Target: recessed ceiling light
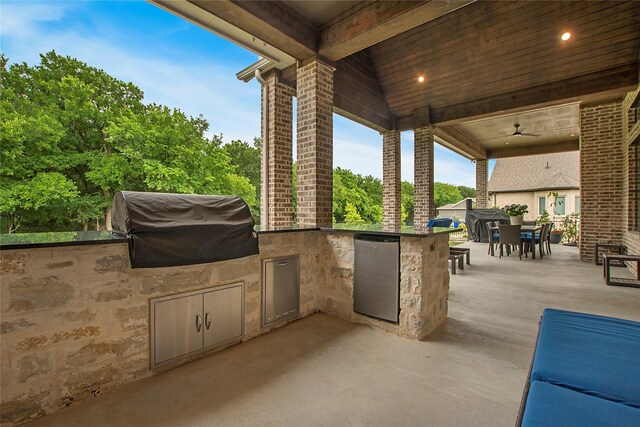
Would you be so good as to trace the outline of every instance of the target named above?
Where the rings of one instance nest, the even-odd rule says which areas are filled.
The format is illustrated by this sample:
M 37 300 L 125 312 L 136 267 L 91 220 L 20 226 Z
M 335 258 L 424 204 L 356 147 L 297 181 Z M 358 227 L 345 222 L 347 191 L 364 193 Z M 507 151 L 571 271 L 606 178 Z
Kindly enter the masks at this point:
M 505 142 L 505 145 L 509 145 L 511 143 L 509 142 Z
M 570 136 L 570 137 L 574 137 L 577 135 L 575 133 L 571 133 Z
M 423 76 L 419 76 L 418 78 L 418 82 L 421 83 L 423 83 L 425 81 L 425 77 Z
M 566 41 L 570 39 L 572 35 L 570 32 L 564 32 L 561 36 L 561 40 L 564 41 Z

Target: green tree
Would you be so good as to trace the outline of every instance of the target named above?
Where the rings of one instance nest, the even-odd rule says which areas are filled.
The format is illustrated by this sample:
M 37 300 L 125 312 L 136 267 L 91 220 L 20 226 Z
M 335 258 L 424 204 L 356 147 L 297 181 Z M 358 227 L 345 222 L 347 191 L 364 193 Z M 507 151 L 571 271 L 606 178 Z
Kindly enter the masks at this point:
M 348 170 L 339 167 L 334 169 L 333 180 L 333 216 L 336 222 L 345 222 L 347 214 L 347 202 L 354 206 L 361 218 L 366 223 L 380 223 L 382 219 L 382 183 L 379 179 L 368 176 L 357 175 Z
M 110 204 L 116 190 L 180 192 L 208 194 L 238 194 L 250 204 L 255 202 L 255 188 L 248 179 L 235 174 L 228 155 L 221 147 L 220 137 L 207 138 L 208 122 L 201 117 L 194 118 L 164 106 L 142 104 L 143 94 L 135 85 L 117 80 L 103 71 L 72 58 L 60 56 L 53 51 L 41 56 L 41 63 L 33 67 L 24 63 L 11 65 L 7 71 L 7 59 L 2 55 L 2 97 L 0 101 L 0 179 L 1 189 L 0 215 L 3 230 L 13 231 L 22 224 L 25 231 L 88 228 L 89 223 L 100 220 L 103 228 L 110 228 Z
M 462 196 L 460 192 L 456 186 L 450 184 L 435 182 L 434 185 L 434 202 L 436 209 L 445 205 L 458 202 L 462 200 Z
M 364 223 L 364 222 L 357 210 L 355 206 L 349 202 L 347 202 L 345 208 L 346 213 L 345 216 L 345 223 L 350 224 L 360 224 Z
M 414 185 L 406 180 L 401 183 L 401 202 L 403 217 L 404 215 L 403 221 L 407 223 L 412 223 L 414 218 Z
M 476 189 L 474 188 L 469 187 L 461 185 L 457 187 L 461 195 L 462 199 L 469 198 L 475 198 L 476 196 Z
M 252 213 L 258 224 L 260 221 L 260 208 L 261 186 L 261 143 L 260 138 L 254 138 L 252 145 L 246 142 L 239 140 L 234 140 L 229 143 L 223 145 L 222 149 L 226 152 L 229 157 L 231 165 L 235 168 L 234 172 L 239 175 L 248 178 L 250 184 L 256 189 L 255 196 L 255 202 L 250 206 Z

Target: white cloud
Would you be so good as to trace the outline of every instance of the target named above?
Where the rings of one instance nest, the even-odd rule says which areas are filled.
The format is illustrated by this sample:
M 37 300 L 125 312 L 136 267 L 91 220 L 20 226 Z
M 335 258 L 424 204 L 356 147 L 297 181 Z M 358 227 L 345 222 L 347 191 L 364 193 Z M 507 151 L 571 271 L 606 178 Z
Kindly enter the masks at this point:
M 334 167 L 339 167 L 350 170 L 356 174 L 371 175 L 375 177 L 382 178 L 382 151 L 381 147 L 375 147 L 371 145 L 351 141 L 334 139 Z
M 61 3 L 49 4 L 41 3 L 13 2 L 3 1 L 0 5 L 0 35 L 4 37 L 6 36 L 17 37 L 28 37 L 34 33 L 34 29 L 38 28 L 43 23 L 60 21 L 64 16 L 70 5 Z

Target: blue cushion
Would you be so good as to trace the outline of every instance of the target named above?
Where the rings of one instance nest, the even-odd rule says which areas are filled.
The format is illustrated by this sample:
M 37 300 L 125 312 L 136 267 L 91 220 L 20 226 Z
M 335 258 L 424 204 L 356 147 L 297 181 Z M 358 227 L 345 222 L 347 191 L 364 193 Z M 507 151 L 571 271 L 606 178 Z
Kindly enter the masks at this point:
M 452 223 L 452 219 L 448 218 L 433 218 L 435 219 L 430 219 L 427 224 L 427 227 L 450 227 L 451 223 Z
M 538 380 L 558 385 L 598 397 L 640 408 L 640 323 L 626 320 L 580 313 L 551 309 L 545 309 L 542 317 L 538 342 L 531 374 L 531 381 Z
M 609 401 L 544 382 L 534 381 L 531 385 L 527 398 L 521 426 L 559 426 L 568 427 L 603 426 L 636 427 L 640 425 L 640 409 Z

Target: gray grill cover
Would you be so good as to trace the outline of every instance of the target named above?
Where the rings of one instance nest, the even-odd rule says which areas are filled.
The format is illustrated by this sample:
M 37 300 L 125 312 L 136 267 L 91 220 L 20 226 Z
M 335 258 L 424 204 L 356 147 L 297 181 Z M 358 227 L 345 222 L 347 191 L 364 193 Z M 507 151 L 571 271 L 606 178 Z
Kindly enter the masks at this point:
M 488 243 L 489 241 L 488 235 L 486 227 L 486 223 L 490 221 L 497 221 L 508 224 L 509 220 L 508 216 L 501 209 L 494 208 L 490 209 L 475 209 L 467 211 L 465 222 L 467 226 L 468 235 L 470 241 Z
M 116 193 L 113 203 L 112 216 L 113 231 L 128 238 L 130 256 L 132 267 L 162 267 L 195 264 L 232 259 L 259 253 L 257 236 L 253 229 L 255 223 L 248 206 L 240 197 L 225 196 L 194 195 L 122 191 Z

